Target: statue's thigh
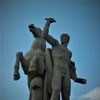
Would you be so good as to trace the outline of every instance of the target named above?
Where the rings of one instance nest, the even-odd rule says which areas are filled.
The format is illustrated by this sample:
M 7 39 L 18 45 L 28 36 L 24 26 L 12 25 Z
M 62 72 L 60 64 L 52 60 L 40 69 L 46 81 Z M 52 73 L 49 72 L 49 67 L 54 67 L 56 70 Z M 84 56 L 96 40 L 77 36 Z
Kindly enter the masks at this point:
M 54 70 L 53 73 L 52 81 L 52 85 L 53 89 L 61 89 L 61 75 L 60 71 L 56 70 Z

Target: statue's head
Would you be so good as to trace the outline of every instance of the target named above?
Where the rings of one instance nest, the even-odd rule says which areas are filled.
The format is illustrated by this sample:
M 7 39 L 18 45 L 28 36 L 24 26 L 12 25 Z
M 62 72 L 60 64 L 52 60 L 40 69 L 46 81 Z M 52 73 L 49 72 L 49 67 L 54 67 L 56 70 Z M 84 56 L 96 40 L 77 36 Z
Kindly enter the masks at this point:
M 60 40 L 62 44 L 64 43 L 67 43 L 68 45 L 70 38 L 70 36 L 68 34 L 64 33 L 62 35 L 61 33 Z
M 42 30 L 39 28 L 34 26 L 34 24 L 30 24 L 28 27 L 29 29 L 32 33 L 35 38 L 37 37 L 41 37 L 42 35 Z

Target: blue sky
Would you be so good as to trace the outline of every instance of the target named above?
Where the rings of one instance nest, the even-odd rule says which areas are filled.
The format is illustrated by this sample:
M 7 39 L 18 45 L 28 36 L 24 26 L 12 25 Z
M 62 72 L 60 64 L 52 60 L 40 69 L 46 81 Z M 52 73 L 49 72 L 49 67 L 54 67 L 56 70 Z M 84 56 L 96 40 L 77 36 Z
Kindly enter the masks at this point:
M 69 34 L 71 38 L 68 48 L 72 51 L 73 55 L 72 60 L 76 61 L 77 74 L 79 77 L 83 77 L 87 79 L 88 83 L 85 85 L 77 84 L 72 81 L 71 96 L 71 100 L 99 100 L 100 96 L 100 80 L 99 76 L 100 70 L 100 58 L 99 60 L 100 54 L 100 1 L 98 0 L 44 0 L 1 0 L 0 3 L 0 57 L 0 100 L 28 100 L 28 95 L 29 93 L 27 85 L 27 78 L 24 74 L 21 68 L 20 69 L 21 79 L 18 81 L 14 81 L 13 78 L 13 69 L 16 57 L 16 52 L 21 51 L 25 54 L 30 48 L 31 45 L 34 40 L 31 33 L 29 31 L 27 26 L 32 23 L 34 23 L 38 28 L 39 26 L 42 30 L 45 23 L 45 18 L 48 17 L 53 17 L 55 18 L 57 22 L 51 25 L 49 33 L 54 37 L 59 40 L 60 35 L 65 32 Z M 50 47 L 48 43 L 46 47 Z

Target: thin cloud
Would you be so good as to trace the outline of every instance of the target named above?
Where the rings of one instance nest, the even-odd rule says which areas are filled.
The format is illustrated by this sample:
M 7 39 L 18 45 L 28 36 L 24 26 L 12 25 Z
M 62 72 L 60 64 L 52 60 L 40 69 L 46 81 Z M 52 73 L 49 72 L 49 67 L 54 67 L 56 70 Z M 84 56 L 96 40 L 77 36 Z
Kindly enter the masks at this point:
M 97 87 L 93 89 L 80 97 L 81 99 L 85 99 L 96 100 L 100 100 L 100 87 Z

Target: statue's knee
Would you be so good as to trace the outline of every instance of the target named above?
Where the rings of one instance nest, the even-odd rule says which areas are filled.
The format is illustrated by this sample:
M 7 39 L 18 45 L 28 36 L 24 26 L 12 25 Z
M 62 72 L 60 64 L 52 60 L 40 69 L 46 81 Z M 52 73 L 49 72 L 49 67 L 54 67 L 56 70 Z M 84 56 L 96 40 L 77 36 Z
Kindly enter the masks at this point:
M 31 82 L 30 87 L 32 94 L 32 100 L 43 100 L 43 80 L 39 77 L 34 78 Z
M 39 91 L 43 90 L 43 82 L 42 78 L 38 77 L 35 78 L 31 81 L 30 88 L 35 91 L 38 91 L 41 90 Z

